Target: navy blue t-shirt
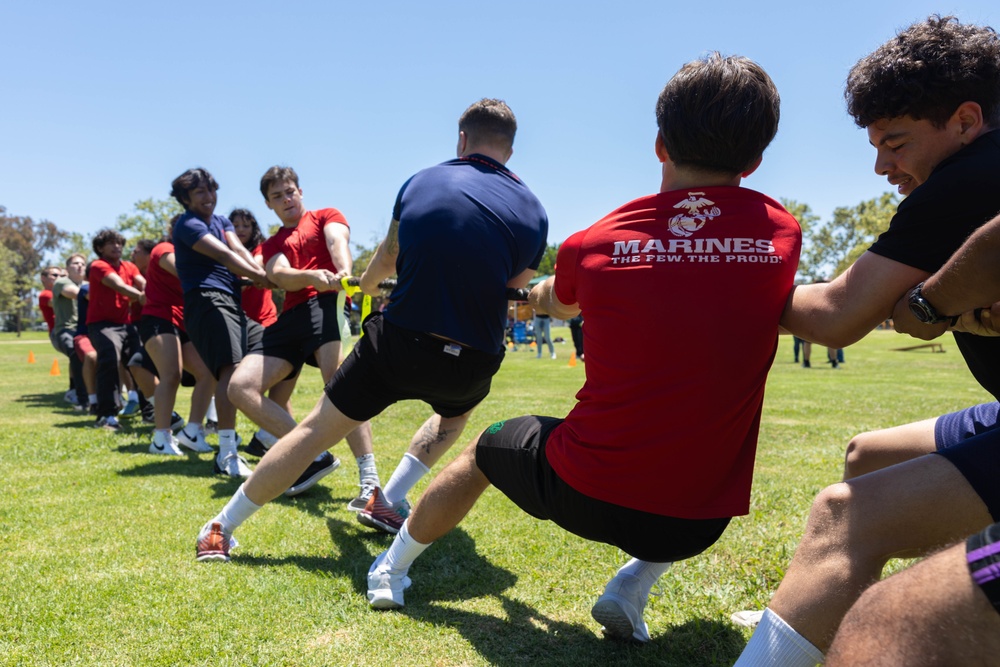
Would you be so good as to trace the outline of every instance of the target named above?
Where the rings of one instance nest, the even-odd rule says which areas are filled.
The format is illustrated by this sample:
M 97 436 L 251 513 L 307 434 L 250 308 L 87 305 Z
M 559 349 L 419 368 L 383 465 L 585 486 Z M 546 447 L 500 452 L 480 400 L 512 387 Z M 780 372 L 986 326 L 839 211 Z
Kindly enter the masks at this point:
M 77 296 L 77 313 L 78 317 L 75 335 L 88 335 L 88 329 L 86 321 L 89 305 L 89 301 L 88 297 L 90 288 L 89 281 L 85 280 L 80 284 Z
M 193 249 L 194 244 L 209 233 L 228 247 L 228 242 L 225 237 L 225 231 L 236 231 L 229 219 L 223 216 L 213 215 L 208 225 L 192 213 L 186 211 L 174 226 L 173 239 L 176 267 L 184 293 L 197 289 L 217 289 L 234 295 L 238 294 L 235 285 L 238 278 L 226 267 L 208 256 Z
M 396 264 L 398 280 L 384 317 L 395 326 L 440 335 L 492 354 L 504 348 L 504 329 L 507 319 L 506 283 L 529 268 L 537 268 L 546 249 L 548 220 L 541 203 L 521 180 L 497 161 L 478 154 L 452 160 L 419 172 L 403 185 L 395 203 L 393 218 L 398 221 L 399 252 Z

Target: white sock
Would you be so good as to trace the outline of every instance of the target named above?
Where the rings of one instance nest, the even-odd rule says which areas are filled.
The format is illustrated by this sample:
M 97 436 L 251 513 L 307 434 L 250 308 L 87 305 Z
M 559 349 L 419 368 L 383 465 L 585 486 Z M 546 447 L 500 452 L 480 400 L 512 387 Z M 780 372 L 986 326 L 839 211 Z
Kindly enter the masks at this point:
M 137 391 L 133 390 L 131 390 L 127 392 L 127 397 L 129 401 L 134 401 L 138 402 L 138 395 Z
M 630 574 L 636 576 L 640 581 L 648 593 L 656 583 L 660 576 L 667 571 L 672 564 L 671 562 L 652 562 L 639 560 L 633 558 L 621 568 L 618 570 L 618 574 Z
M 418 542 L 409 535 L 407 519 L 403 524 L 386 553 L 382 563 L 391 573 L 406 573 L 413 562 L 431 544 L 423 544 Z
M 278 441 L 278 437 L 274 435 L 263 429 L 259 429 L 255 434 L 258 440 L 264 444 L 265 448 L 270 448 Z
M 823 662 L 823 654 L 775 613 L 768 608 L 736 663 L 733 667 L 756 667 L 771 666 L 792 667 L 812 667 Z
M 88 401 L 89 405 L 96 405 L 98 401 L 97 396 L 96 394 L 88 394 Z
M 219 514 L 208 523 L 219 522 L 222 526 L 225 533 L 230 534 L 258 510 L 262 507 L 254 503 L 248 499 L 244 492 L 243 484 L 241 486 Z
M 423 476 L 429 473 L 430 469 L 411 454 L 406 452 L 383 490 L 383 496 L 386 502 L 394 505 L 404 499 L 406 495 Z
M 206 415 L 206 419 L 210 421 L 218 421 L 218 416 L 216 408 L 215 397 L 213 396 L 210 401 L 210 404 L 207 410 Z
M 172 434 L 169 428 L 167 429 L 158 429 L 154 430 L 153 439 L 154 443 L 163 446 L 165 446 L 169 444 L 171 440 Z
M 218 431 L 219 453 L 219 458 L 224 458 L 230 454 L 236 454 L 237 448 L 236 432 L 235 429 L 223 429 Z
M 362 485 L 366 483 L 376 486 L 381 486 L 381 484 L 377 470 L 374 454 L 370 453 L 355 458 L 359 472 L 359 479 Z
M 202 432 L 201 424 L 190 422 L 188 422 L 183 428 L 182 430 L 186 436 L 193 440 L 197 439 Z

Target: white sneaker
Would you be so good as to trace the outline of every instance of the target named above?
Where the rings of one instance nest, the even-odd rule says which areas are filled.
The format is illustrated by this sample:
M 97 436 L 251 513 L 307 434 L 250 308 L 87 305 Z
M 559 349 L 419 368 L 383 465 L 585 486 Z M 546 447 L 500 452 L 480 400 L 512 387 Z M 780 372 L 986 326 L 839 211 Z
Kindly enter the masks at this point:
M 184 456 L 183 452 L 179 449 L 177 440 L 175 437 L 171 436 L 167 444 L 158 444 L 155 437 L 150 445 L 149 450 L 151 454 L 178 456 Z
M 551 359 L 555 360 L 556 358 L 557 360 L 557 354 L 553 352 L 551 355 Z
M 597 622 L 602 624 L 605 635 L 611 638 L 623 640 L 631 640 L 642 643 L 649 642 L 648 628 L 642 617 L 648 597 L 648 592 L 643 593 L 638 577 L 630 574 L 617 574 L 606 586 L 604 592 L 592 608 L 592 616 Z
M 411 586 L 412 582 L 408 576 L 404 573 L 397 574 L 389 572 L 387 568 L 382 567 L 382 563 L 387 552 L 382 552 L 375 560 L 369 570 L 367 598 L 372 608 L 384 610 L 404 607 L 403 591 Z
M 176 433 L 176 438 L 179 444 L 195 452 L 202 453 L 212 452 L 213 448 L 207 443 L 203 432 L 199 431 L 193 438 L 183 429 Z
M 753 611 L 747 610 L 745 611 L 740 611 L 732 614 L 731 617 L 732 622 L 742 627 L 750 628 L 754 628 L 759 624 L 765 610 L 761 610 Z
M 247 464 L 246 460 L 232 452 L 223 458 L 221 454 L 215 458 L 213 472 L 216 474 L 221 474 L 236 478 L 247 478 L 253 473 Z

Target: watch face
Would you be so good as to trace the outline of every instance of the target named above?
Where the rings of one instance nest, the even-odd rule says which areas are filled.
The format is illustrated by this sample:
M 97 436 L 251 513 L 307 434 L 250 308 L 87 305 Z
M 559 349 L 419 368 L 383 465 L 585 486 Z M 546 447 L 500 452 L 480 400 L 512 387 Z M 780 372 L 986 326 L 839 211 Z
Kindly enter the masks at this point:
M 910 311 L 916 319 L 923 323 L 930 323 L 933 317 L 925 308 L 923 303 L 915 300 L 911 300 L 908 305 Z

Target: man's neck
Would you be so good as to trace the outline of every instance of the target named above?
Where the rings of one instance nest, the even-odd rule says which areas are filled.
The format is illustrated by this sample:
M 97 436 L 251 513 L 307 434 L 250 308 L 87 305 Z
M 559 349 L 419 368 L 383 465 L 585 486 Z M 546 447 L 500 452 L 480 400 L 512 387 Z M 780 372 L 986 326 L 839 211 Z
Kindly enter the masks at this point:
M 742 179 L 740 174 L 731 175 L 705 171 L 673 168 L 675 169 L 664 169 L 660 192 L 711 187 L 739 187 Z
M 505 152 L 490 146 L 480 146 L 469 146 L 459 157 L 464 158 L 476 154 L 487 157 L 505 166 L 509 156 Z

